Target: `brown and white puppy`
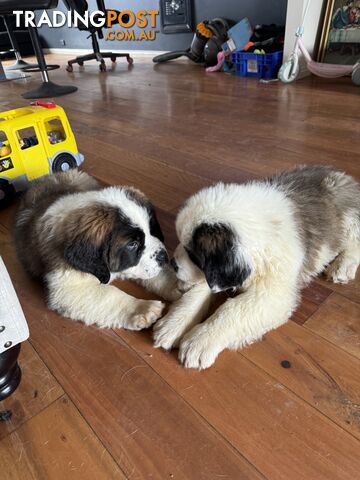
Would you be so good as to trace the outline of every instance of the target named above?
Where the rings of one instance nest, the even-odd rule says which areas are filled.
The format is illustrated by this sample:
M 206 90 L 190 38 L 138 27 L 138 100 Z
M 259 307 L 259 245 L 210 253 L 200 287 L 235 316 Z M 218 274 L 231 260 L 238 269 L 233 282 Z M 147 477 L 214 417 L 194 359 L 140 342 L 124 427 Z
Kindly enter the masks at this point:
M 153 207 L 143 194 L 136 189 L 125 187 L 115 187 L 101 188 L 95 179 L 83 172 L 72 170 L 41 178 L 35 182 L 25 194 L 16 218 L 15 229 L 15 239 L 18 255 L 27 271 L 33 276 L 45 280 L 48 290 L 48 303 L 50 308 L 70 318 L 103 327 L 121 327 L 137 330 L 148 327 L 161 316 L 164 306 L 160 301 L 139 300 L 108 284 L 116 278 L 138 280 L 165 298 L 175 293 L 172 288 L 176 279 L 167 266 L 167 255 L 163 242 L 163 235 Z
M 238 349 L 259 339 L 262 335 L 286 322 L 298 304 L 301 288 L 322 271 L 334 282 L 345 283 L 354 279 L 360 262 L 360 186 L 353 178 L 330 167 L 320 166 L 304 166 L 262 181 L 256 181 L 245 184 L 218 184 L 202 190 L 187 200 L 177 218 L 176 227 L 180 243 L 175 252 L 173 263 L 183 287 L 191 289 L 171 307 L 169 313 L 155 325 L 155 346 L 167 349 L 180 344 L 179 358 L 186 367 L 206 368 L 212 365 L 219 353 L 225 349 Z M 227 300 L 204 322 L 211 295 L 223 291 L 240 294 Z

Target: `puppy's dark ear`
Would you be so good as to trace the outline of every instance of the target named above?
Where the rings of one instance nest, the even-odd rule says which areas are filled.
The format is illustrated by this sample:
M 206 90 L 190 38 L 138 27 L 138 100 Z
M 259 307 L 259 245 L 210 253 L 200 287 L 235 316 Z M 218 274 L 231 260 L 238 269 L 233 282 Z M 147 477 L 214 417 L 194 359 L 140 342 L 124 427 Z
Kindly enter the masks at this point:
M 106 263 L 103 248 L 98 247 L 86 240 L 76 240 L 75 242 L 70 244 L 65 247 L 64 257 L 67 262 L 76 269 L 86 273 L 90 273 L 97 277 L 101 283 L 108 283 L 110 279 L 110 272 Z
M 134 188 L 128 187 L 126 192 L 127 196 L 137 203 L 139 205 L 147 210 L 149 216 L 150 230 L 151 235 L 157 237 L 162 243 L 164 240 L 164 236 L 157 218 L 155 210 L 152 204 L 142 192 Z
M 148 210 L 150 221 L 150 231 L 151 235 L 156 237 L 157 238 L 162 242 L 164 242 L 164 236 L 157 218 L 156 213 L 154 207 L 150 204 L 149 203 Z
M 207 282 L 210 288 L 215 287 L 220 290 L 225 290 L 233 288 L 240 287 L 251 272 L 250 268 L 243 260 L 237 250 L 237 246 L 238 241 L 234 233 L 227 225 L 221 224 L 201 224 L 193 233 L 191 249 L 192 253 L 190 256 L 204 272 Z

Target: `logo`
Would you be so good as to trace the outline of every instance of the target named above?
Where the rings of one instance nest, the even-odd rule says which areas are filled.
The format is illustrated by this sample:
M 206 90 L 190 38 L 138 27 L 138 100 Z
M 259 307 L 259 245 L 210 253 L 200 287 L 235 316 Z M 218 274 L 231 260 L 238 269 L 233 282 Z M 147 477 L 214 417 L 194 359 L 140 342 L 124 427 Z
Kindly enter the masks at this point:
M 136 12 L 125 10 L 120 12 L 110 11 L 111 13 L 108 17 L 108 21 L 107 26 L 110 27 L 114 23 L 119 24 L 122 28 L 114 30 L 111 29 L 106 31 L 105 40 L 112 41 L 116 40 L 121 41 L 123 40 L 128 41 L 152 41 L 156 39 L 156 34 L 159 32 L 155 30 L 156 26 L 156 18 L 160 11 L 152 10 L 140 10 Z M 133 28 L 135 26 L 140 29 L 140 33 Z
M 45 10 L 36 18 L 34 11 L 20 10 L 14 10 L 13 13 L 15 17 L 16 27 L 24 26 L 38 27 L 45 25 L 52 28 L 59 28 L 64 26 L 77 28 L 81 25 L 87 29 L 91 27 L 98 28 L 107 28 L 105 35 L 105 40 L 110 41 L 118 40 L 133 41 L 152 41 L 156 39 L 156 22 L 159 10 L 140 10 L 136 11 L 128 10 L 124 10 L 120 12 L 115 10 L 108 10 L 105 12 L 97 10 L 92 12 L 87 11 L 82 15 L 75 11 L 69 11 L 65 12 L 54 10 L 48 12 Z M 118 24 L 120 28 L 113 28 Z

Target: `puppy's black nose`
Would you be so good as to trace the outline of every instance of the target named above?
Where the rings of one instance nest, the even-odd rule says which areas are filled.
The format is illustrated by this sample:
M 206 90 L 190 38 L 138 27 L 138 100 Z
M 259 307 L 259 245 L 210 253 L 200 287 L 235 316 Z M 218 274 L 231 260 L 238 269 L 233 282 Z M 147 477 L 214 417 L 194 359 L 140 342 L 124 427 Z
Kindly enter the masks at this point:
M 170 263 L 176 274 L 178 272 L 178 268 L 179 269 L 175 259 L 173 258 L 171 258 Z
M 160 266 L 164 266 L 169 260 L 168 255 L 165 249 L 161 249 L 156 255 L 156 260 L 159 265 Z

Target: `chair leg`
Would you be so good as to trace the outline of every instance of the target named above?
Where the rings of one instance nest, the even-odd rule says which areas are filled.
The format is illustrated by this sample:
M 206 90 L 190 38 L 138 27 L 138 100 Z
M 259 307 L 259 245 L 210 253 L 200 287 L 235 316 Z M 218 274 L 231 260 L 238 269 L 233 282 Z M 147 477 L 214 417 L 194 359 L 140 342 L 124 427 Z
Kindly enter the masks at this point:
M 9 396 L 15 391 L 19 384 L 21 379 L 21 370 L 17 362 L 21 347 L 22 345 L 18 344 L 0 354 L 0 401 L 3 400 Z
M 42 85 L 38 88 L 34 90 L 22 94 L 22 97 L 28 99 L 33 99 L 42 98 L 55 97 L 71 93 L 77 91 L 77 87 L 73 86 L 64 86 L 58 85 L 50 81 L 48 76 L 47 67 L 36 27 L 29 26 L 29 32 L 34 49 L 38 62 L 42 78 Z
M 8 22 L 7 16 L 3 16 L 3 21 L 9 37 L 16 59 L 15 63 L 13 65 L 6 67 L 7 71 L 17 70 L 21 70 L 27 67 L 37 67 L 37 64 L 31 64 L 26 62 L 22 59 L 18 43 L 14 32 Z
M 106 70 L 105 58 L 110 58 L 113 63 L 115 63 L 117 58 L 126 57 L 127 61 L 130 66 L 133 64 L 133 60 L 130 56 L 130 54 L 124 53 L 101 52 L 96 34 L 96 32 L 91 32 L 91 36 L 93 52 L 94 53 L 81 56 L 79 56 L 74 59 L 69 60 L 66 69 L 69 73 L 73 71 L 73 64 L 77 63 L 82 67 L 86 61 L 91 60 L 97 60 L 100 64 L 99 66 L 101 71 L 105 72 Z

